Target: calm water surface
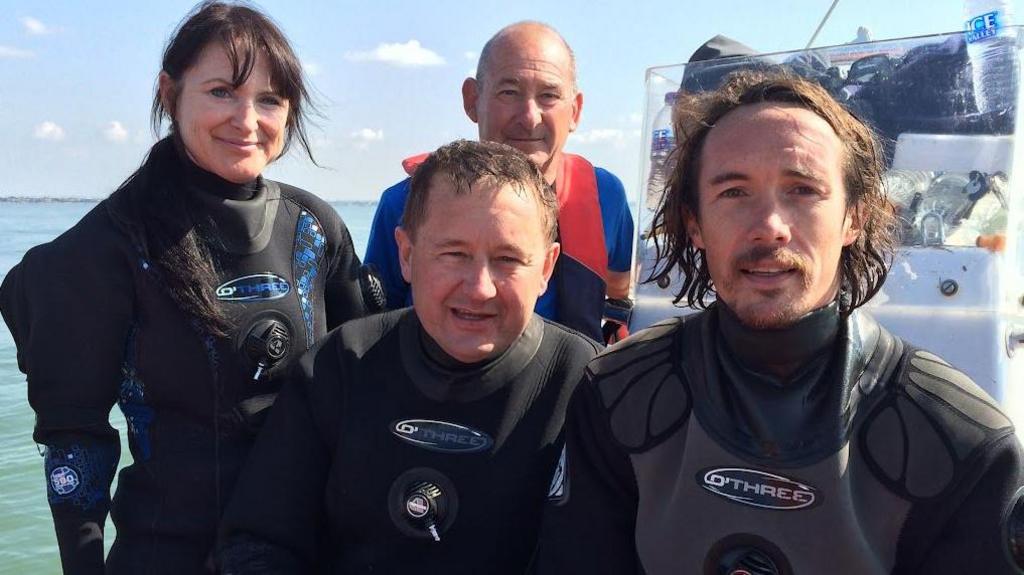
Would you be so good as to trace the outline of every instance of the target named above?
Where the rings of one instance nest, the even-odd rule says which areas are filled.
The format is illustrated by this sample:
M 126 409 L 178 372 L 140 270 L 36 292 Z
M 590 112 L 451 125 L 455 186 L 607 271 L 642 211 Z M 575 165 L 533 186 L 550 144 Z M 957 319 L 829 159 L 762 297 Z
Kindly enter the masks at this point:
M 17 369 L 15 348 L 7 326 L 0 321 L 0 536 L 0 573 L 37 574 L 60 572 L 59 558 L 50 514 L 45 495 L 45 481 L 41 457 L 31 437 L 34 415 L 27 402 L 24 375 Z M 96 204 L 89 203 L 0 203 L 0 281 L 30 247 L 50 240 L 71 226 Z M 364 254 L 375 205 L 339 203 L 334 205 L 348 225 L 358 254 Z M 121 468 L 131 463 L 131 456 L 127 446 L 124 420 L 120 410 L 111 411 L 111 423 L 121 432 L 122 444 Z M 108 548 L 113 539 L 113 528 L 108 520 L 106 541 Z

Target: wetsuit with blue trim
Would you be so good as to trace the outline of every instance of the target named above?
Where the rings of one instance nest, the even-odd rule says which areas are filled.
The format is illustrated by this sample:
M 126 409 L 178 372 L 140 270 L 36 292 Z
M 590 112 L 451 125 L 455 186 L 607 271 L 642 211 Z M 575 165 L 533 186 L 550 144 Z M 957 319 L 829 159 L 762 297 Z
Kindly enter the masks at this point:
M 588 366 L 588 379 L 577 388 L 566 423 L 566 476 L 562 495 L 546 508 L 539 562 L 540 574 L 817 574 L 1013 574 L 1024 564 L 1024 518 L 1022 453 L 1012 424 L 980 387 L 940 358 L 892 336 L 864 312 L 838 313 L 836 303 L 815 311 L 786 329 L 756 330 L 743 325 L 721 301 L 708 311 L 655 325 L 606 350 Z
M 501 355 L 477 364 L 463 364 L 448 356 L 424 330 L 411 308 L 354 320 L 331 333 L 317 349 L 300 360 L 300 373 L 286 385 L 246 466 L 224 519 L 224 544 L 219 555 L 223 574 L 389 573 L 522 575 L 533 556 L 543 507 L 562 447 L 562 425 L 568 400 L 598 345 L 574 332 L 534 315 L 521 336 Z
M 547 290 L 537 301 L 535 311 L 542 316 L 577 330 L 598 341 L 602 340 L 601 322 L 605 309 L 605 288 L 607 271 L 629 272 L 632 260 L 634 225 L 622 184 L 617 177 L 605 170 L 591 165 L 580 156 L 564 154 L 563 168 L 555 184 L 560 210 L 559 223 L 562 251 Z M 384 191 L 379 201 L 368 243 L 365 262 L 374 265 L 385 286 L 389 308 L 397 309 L 411 304 L 411 291 L 401 272 L 394 230 L 400 224 L 410 183 L 408 178 Z M 415 156 L 403 162 L 403 166 L 410 174 L 425 156 Z
M 218 283 L 201 287 L 215 292 L 233 327 L 227 337 L 213 337 L 190 315 L 181 311 L 164 288 L 162 272 L 121 224 L 113 205 L 128 198 L 125 188 L 98 204 L 81 221 L 53 241 L 31 249 L 7 275 L 0 290 L 0 310 L 13 335 L 20 369 L 27 374 L 29 402 L 36 413 L 35 441 L 45 446 L 46 487 L 65 573 L 206 573 L 218 520 L 251 445 L 261 412 L 272 400 L 287 367 L 332 327 L 365 312 L 358 282 L 359 262 L 344 224 L 329 204 L 304 191 L 260 178 L 243 186 L 224 181 L 185 160 L 168 139 L 154 146 L 143 175 L 131 186 L 150 178 L 169 178 L 176 193 L 187 194 L 216 262 Z M 259 359 L 243 350 L 249 330 L 267 320 L 290 335 L 288 348 L 257 375 Z M 109 491 L 119 457 L 119 436 L 107 419 L 115 403 L 125 414 L 133 463 L 121 471 L 112 502 Z M 103 558 L 103 528 L 109 510 L 118 534 L 108 557 Z

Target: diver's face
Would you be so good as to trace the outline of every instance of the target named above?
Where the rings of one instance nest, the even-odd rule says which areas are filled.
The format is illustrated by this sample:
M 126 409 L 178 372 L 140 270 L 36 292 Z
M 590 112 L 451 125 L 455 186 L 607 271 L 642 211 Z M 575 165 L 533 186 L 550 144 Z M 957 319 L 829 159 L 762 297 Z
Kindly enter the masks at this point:
M 258 56 L 255 66 L 246 82 L 237 88 L 232 86 L 233 68 L 226 52 L 219 43 L 211 43 L 202 51 L 195 64 L 185 71 L 177 83 L 164 73 L 160 79 L 161 94 L 174 119 L 177 131 L 190 158 L 201 168 L 231 182 L 243 183 L 254 180 L 266 166 L 279 156 L 283 148 L 290 103 L 276 91 L 271 82 L 269 69 L 263 56 Z
M 494 46 L 487 65 L 485 77 L 481 79 L 467 79 L 463 87 L 464 106 L 467 114 L 478 126 L 480 140 L 500 142 L 519 149 L 540 167 L 548 183 L 553 183 L 562 165 L 562 150 L 570 133 L 576 129 L 582 105 L 582 94 L 575 91 L 570 56 L 561 40 L 548 30 L 527 25 L 516 29 Z
M 839 267 L 842 248 L 853 243 L 859 234 L 847 204 L 843 180 L 844 146 L 829 124 L 815 113 L 793 105 L 767 103 L 743 106 L 725 115 L 708 133 L 701 153 L 698 186 L 699 217 L 688 217 L 688 231 L 695 246 L 703 250 L 718 297 L 733 309 L 743 323 L 756 328 L 774 328 L 788 326 L 807 313 L 828 304 L 835 298 L 839 285 Z
M 415 312 L 424 329 L 450 356 L 464 363 L 473 363 L 494 357 L 505 351 L 522 334 L 531 318 L 536 300 L 546 289 L 559 249 L 558 244 L 549 242 L 543 230 L 541 212 L 536 200 L 528 192 L 518 193 L 510 186 L 496 186 L 483 181 L 474 183 L 469 192 L 457 194 L 448 178 L 442 175 L 432 179 L 425 217 L 412 238 L 402 227 L 396 230 L 402 274 L 411 285 Z

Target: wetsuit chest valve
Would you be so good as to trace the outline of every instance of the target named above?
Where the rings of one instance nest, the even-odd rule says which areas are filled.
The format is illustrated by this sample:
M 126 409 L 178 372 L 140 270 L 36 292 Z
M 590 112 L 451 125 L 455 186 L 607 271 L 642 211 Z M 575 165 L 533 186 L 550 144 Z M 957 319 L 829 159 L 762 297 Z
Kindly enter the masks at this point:
M 286 324 L 276 319 L 266 318 L 259 321 L 251 327 L 245 340 L 244 347 L 246 354 L 257 366 L 252 381 L 258 381 L 264 372 L 275 365 L 287 356 L 290 349 L 290 332 Z
M 437 525 L 443 520 L 447 507 L 443 491 L 436 484 L 428 482 L 420 482 L 413 485 L 407 494 L 405 500 L 405 513 L 411 519 L 413 523 L 428 531 L 436 542 L 441 541 Z

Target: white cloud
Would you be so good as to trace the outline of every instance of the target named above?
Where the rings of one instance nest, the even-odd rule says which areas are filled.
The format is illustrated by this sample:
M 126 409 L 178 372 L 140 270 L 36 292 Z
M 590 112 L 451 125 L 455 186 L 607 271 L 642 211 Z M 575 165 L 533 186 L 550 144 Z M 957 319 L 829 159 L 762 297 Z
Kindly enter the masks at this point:
M 477 52 L 471 51 L 464 51 L 463 55 L 465 59 L 471 61 L 475 61 L 478 59 L 479 55 Z
M 355 142 L 354 147 L 361 150 L 366 150 L 372 142 L 381 141 L 384 137 L 383 130 L 381 129 L 374 130 L 370 128 L 362 128 L 362 129 L 354 131 L 350 134 L 351 139 Z
M 640 130 L 626 130 L 614 128 L 597 128 L 591 130 L 575 132 L 569 138 L 571 142 L 582 145 L 612 145 L 617 148 L 622 148 L 635 145 L 640 136 Z
M 56 30 L 55 29 L 46 25 L 38 19 L 31 17 L 22 17 L 21 21 L 27 33 L 33 35 L 44 35 L 52 33 Z
M 104 129 L 103 132 L 104 137 L 109 141 L 114 142 L 122 142 L 127 141 L 129 134 L 128 130 L 123 125 L 120 121 L 110 121 Z
M 35 127 L 34 136 L 36 139 L 53 141 L 62 141 L 65 137 L 65 130 L 57 124 L 51 121 L 45 121 Z
M 362 129 L 352 132 L 350 136 L 354 139 L 367 142 L 383 140 L 383 130 L 380 129 L 376 130 L 369 128 L 362 128 Z
M 355 62 L 363 62 L 368 61 L 379 62 L 400 67 L 413 67 L 436 66 L 445 65 L 445 60 L 435 52 L 422 46 L 418 40 L 413 39 L 403 44 L 395 43 L 383 43 L 370 51 L 348 51 L 343 55 L 347 60 Z
M 643 120 L 643 114 L 638 112 L 634 112 L 629 115 L 628 119 L 628 123 L 632 125 L 640 125 Z
M 302 66 L 305 73 L 311 77 L 317 76 L 321 71 L 320 65 L 314 62 L 310 61 L 303 61 Z
M 0 45 L 0 59 L 26 59 L 31 58 L 35 55 L 30 51 L 12 47 Z
M 625 138 L 625 134 L 623 130 L 619 129 L 593 129 L 574 133 L 569 137 L 579 143 L 587 144 L 621 140 Z

